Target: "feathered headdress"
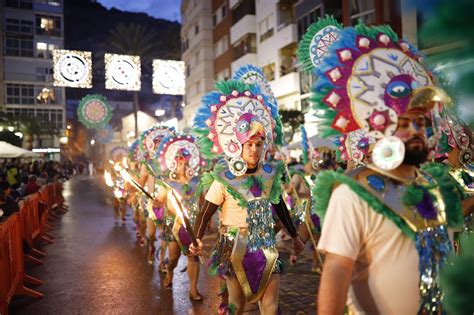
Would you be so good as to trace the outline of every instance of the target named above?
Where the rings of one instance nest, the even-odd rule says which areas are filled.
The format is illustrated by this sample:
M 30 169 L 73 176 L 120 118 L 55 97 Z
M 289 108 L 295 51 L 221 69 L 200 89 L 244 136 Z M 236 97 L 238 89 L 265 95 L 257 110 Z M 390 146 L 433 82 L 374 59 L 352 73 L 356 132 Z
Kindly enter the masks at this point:
M 261 134 L 266 140 L 267 149 L 274 145 L 282 145 L 282 126 L 276 105 L 269 100 L 256 84 L 247 84 L 237 80 L 228 81 L 221 81 L 216 84 L 217 91 L 210 92 L 203 97 L 201 107 L 196 115 L 194 123 L 194 132 L 199 135 L 199 145 L 204 155 L 210 159 L 220 155 L 226 156 L 228 162 L 229 170 L 238 177 L 246 172 L 246 165 L 241 156 L 243 144 L 254 134 Z
M 448 101 L 448 96 L 435 86 L 432 74 L 423 63 L 423 58 L 410 44 L 398 38 L 395 32 L 388 26 L 368 26 L 360 24 L 354 27 L 342 28 L 329 17 L 316 23 L 312 33 L 316 34 L 309 47 L 311 53 L 322 39 L 318 34 L 329 27 L 332 41 L 327 43 L 325 50 L 318 58 L 318 66 L 313 68 L 316 78 L 311 99 L 316 109 L 316 116 L 320 118 L 319 129 L 321 136 L 342 135 L 361 130 L 370 138 L 377 140 L 372 157 L 374 162 L 378 167 L 385 169 L 393 169 L 402 163 L 404 155 L 404 143 L 398 138 L 392 137 L 397 127 L 398 116 L 414 108 L 428 112 L 442 103 Z M 299 56 L 304 56 L 303 50 L 308 48 L 304 41 L 301 42 Z M 309 65 L 309 61 L 305 59 L 299 61 L 303 65 Z M 323 29 L 317 30 L 317 25 L 324 25 Z
M 202 167 L 206 166 L 206 162 L 201 156 L 200 151 L 196 143 L 196 139 L 191 135 L 180 133 L 172 133 L 163 138 L 155 154 L 155 158 L 158 159 L 161 167 L 161 173 L 163 176 L 167 176 L 173 179 L 177 179 L 177 166 L 181 161 L 185 161 L 185 175 L 188 179 L 198 175 Z

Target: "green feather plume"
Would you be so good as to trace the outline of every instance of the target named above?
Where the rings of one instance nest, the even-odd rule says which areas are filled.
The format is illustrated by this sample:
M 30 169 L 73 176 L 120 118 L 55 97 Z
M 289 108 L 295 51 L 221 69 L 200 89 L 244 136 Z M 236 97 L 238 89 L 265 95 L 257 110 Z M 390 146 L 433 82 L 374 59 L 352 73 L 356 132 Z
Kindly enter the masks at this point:
M 445 164 L 441 163 L 428 163 L 422 166 L 422 170 L 424 171 L 433 177 L 439 186 L 440 191 L 442 196 L 445 203 L 445 210 L 447 218 L 448 226 L 455 228 L 461 228 L 463 224 L 463 220 L 461 202 L 461 196 L 457 188 L 457 184 L 455 180 L 449 175 L 449 166 Z
M 311 60 L 310 53 L 310 48 L 313 38 L 319 31 L 325 27 L 330 26 L 334 26 L 338 28 L 343 28 L 343 25 L 338 22 L 332 16 L 326 15 L 325 19 L 320 19 L 315 23 L 309 26 L 307 30 L 299 44 L 297 52 L 297 57 L 301 66 L 303 70 L 309 73 L 313 70 L 314 66 Z

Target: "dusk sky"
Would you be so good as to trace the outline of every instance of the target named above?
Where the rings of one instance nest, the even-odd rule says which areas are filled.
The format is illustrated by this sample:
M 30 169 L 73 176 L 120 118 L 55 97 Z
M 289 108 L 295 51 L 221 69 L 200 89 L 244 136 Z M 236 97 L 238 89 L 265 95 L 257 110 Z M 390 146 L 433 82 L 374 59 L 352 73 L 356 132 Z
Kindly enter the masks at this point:
M 176 21 L 181 22 L 180 8 L 181 0 L 99 0 L 97 1 L 109 9 L 113 7 L 123 11 L 136 12 L 141 12 L 146 13 L 151 16 L 158 18 L 166 19 L 172 21 Z

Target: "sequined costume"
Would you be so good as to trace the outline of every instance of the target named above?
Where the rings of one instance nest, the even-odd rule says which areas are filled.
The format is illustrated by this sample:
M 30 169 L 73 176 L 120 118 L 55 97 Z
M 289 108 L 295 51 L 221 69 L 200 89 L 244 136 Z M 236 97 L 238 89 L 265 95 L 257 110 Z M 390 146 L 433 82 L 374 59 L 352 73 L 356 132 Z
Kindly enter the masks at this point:
M 313 87 L 313 101 L 319 121 L 318 126 L 322 137 L 335 136 L 339 139 L 339 150 L 348 159 L 360 162 L 369 154 L 373 162 L 346 175 L 325 170 L 318 175 L 313 192 L 316 197 L 316 210 L 322 220 L 323 232 L 320 242 L 327 244 L 337 236 L 325 228 L 324 220 L 326 213 L 332 210 L 329 206 L 333 189 L 340 185 L 354 193 L 374 211 L 395 224 L 403 234 L 400 238 L 413 240 L 419 259 L 419 313 L 439 312 L 442 308 L 442 290 L 439 283 L 439 273 L 452 249 L 446 227 L 459 227 L 461 215 L 459 197 L 443 179 L 444 174 L 418 171 L 415 179 L 394 178 L 392 172 L 405 162 L 405 143 L 395 134 L 399 124 L 399 116 L 416 112 L 421 121 L 409 120 L 418 134 L 422 130 L 428 152 L 434 150 L 441 131 L 438 124 L 443 107 L 450 99 L 436 84 L 433 75 L 423 63 L 423 59 L 411 45 L 398 37 L 388 26 L 366 26 L 362 24 L 346 28 L 331 18 L 325 18 L 310 26 L 299 47 L 298 56 L 302 65 L 317 77 Z M 338 216 L 330 216 L 339 222 L 344 219 Z M 339 200 L 332 203 L 340 205 L 342 196 L 338 195 Z M 351 293 L 351 299 L 357 300 L 356 295 Z M 360 312 L 365 309 L 359 305 Z M 348 136 L 353 139 L 347 142 Z M 421 124 L 427 120 L 426 126 Z
M 242 146 L 253 137 L 264 140 L 265 150 L 282 142 L 281 123 L 278 116 L 275 99 L 271 97 L 269 87 L 259 69 L 252 66 L 246 66 L 236 72 L 235 80 L 223 81 L 217 84 L 217 90 L 206 95 L 203 99 L 203 103 L 195 119 L 194 130 L 200 137 L 201 148 L 208 148 L 202 151 L 211 157 L 217 155 L 225 157 L 227 166 L 217 167 L 214 171 L 204 175 L 203 180 L 209 187 L 195 226 L 197 238 L 202 238 L 208 222 L 220 206 L 221 227 L 218 241 L 211 255 L 210 270 L 211 274 L 218 274 L 225 278 L 236 277 L 248 303 L 259 300 L 266 288 L 272 274 L 280 272 L 280 265 L 278 261 L 278 253 L 275 247 L 274 221 L 272 215 L 272 205 L 280 219 L 291 235 L 295 237 L 297 233 L 281 196 L 281 183 L 284 165 L 280 163 L 268 163 L 263 160 L 264 152 L 260 158 L 260 163 L 255 169 L 248 169 L 246 161 L 242 157 Z

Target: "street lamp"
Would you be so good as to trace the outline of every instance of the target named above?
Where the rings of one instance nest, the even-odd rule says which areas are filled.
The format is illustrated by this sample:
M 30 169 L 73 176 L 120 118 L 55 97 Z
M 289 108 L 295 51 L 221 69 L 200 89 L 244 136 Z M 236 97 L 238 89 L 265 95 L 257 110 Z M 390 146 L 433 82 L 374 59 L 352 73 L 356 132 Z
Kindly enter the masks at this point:
M 93 146 L 95 143 L 95 139 L 93 139 L 90 141 L 90 145 Z

